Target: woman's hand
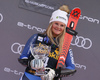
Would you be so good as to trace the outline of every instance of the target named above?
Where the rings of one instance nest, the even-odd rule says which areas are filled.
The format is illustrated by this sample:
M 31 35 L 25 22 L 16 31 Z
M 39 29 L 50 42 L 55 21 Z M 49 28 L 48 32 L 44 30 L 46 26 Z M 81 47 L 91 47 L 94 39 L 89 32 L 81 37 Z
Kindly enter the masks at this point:
M 40 59 L 33 59 L 32 61 L 31 59 L 30 66 L 32 69 L 39 69 L 44 67 L 44 62 Z
M 44 80 L 52 80 L 55 76 L 55 71 L 53 69 L 49 68 L 45 68 L 45 75 L 41 76 L 41 79 Z

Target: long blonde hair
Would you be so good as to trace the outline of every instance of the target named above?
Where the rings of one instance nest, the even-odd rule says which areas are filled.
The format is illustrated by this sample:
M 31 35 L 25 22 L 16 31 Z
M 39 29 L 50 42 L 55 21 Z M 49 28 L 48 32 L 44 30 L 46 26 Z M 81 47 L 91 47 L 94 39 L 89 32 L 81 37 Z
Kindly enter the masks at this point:
M 53 38 L 52 29 L 51 31 L 52 23 L 54 22 L 50 23 L 45 33 L 46 33 L 49 38 L 50 38 L 51 42 L 55 44 L 55 45 L 59 45 L 59 53 L 58 54 L 59 56 L 62 50 L 62 48 L 64 37 L 64 35 L 66 31 L 66 26 L 63 32 L 61 34 L 56 37 L 56 44 Z M 59 9 L 68 13 L 70 13 L 70 11 L 67 5 L 62 5 Z M 66 14 L 66 16 L 67 16 L 67 15 Z

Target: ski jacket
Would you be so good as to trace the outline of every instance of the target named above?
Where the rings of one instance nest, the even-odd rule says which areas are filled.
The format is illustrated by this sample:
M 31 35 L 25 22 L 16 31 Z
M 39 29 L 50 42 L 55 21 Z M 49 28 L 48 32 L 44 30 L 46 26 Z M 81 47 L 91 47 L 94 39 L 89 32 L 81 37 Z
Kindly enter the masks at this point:
M 27 42 L 25 46 L 21 55 L 20 54 L 20 59 L 28 58 L 27 59 L 29 58 L 31 54 L 30 47 L 31 44 L 41 44 L 39 43 L 44 44 L 51 46 L 51 51 L 48 57 L 49 57 L 47 64 L 46 68 L 47 67 L 51 67 L 49 68 L 55 69 L 57 64 L 58 58 L 59 57 L 58 54 L 59 50 L 58 46 L 54 45 L 56 44 L 51 43 L 51 42 L 47 35 L 41 34 L 35 34 L 31 36 Z M 67 57 L 65 63 L 65 67 L 68 69 L 75 69 L 74 61 L 72 49 L 69 49 Z M 28 68 L 27 66 L 26 71 L 30 69 Z

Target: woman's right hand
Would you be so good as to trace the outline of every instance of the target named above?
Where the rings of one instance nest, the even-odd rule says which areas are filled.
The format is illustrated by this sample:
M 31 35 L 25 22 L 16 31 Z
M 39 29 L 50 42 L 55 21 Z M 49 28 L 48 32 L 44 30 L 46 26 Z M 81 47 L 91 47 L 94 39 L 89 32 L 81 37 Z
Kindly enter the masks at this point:
M 19 64 L 20 62 L 23 66 L 27 67 L 28 65 L 28 59 L 22 59 L 18 58 Z

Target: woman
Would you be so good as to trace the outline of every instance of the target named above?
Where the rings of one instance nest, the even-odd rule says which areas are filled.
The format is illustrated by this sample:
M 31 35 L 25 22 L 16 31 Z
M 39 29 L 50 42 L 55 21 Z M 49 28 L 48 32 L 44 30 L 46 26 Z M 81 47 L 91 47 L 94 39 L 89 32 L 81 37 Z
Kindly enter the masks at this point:
M 68 19 L 67 15 L 70 11 L 67 5 L 64 5 L 62 6 L 57 10 L 53 12 L 49 23 L 50 23 L 45 33 L 41 34 L 35 34 L 28 40 L 22 53 L 19 59 L 19 61 L 21 64 L 26 66 L 26 69 L 24 74 L 21 78 L 20 80 L 43 80 L 41 79 L 45 78 L 48 80 L 52 80 L 56 75 L 56 77 L 60 76 L 61 72 L 61 70 L 57 70 L 56 67 L 58 59 L 62 49 L 63 42 L 65 31 L 67 29 L 65 29 L 67 25 Z M 36 70 L 34 69 L 32 69 L 32 64 L 29 63 L 32 61 L 36 61 L 36 59 L 33 59 L 35 58 L 31 55 L 30 46 L 31 45 L 33 44 L 45 44 L 51 46 L 51 50 L 49 55 L 48 58 L 47 60 L 46 58 L 46 62 L 47 64 L 45 70 L 47 70 L 47 74 L 43 76 L 38 76 L 34 75 L 34 74 Z M 70 70 L 71 72 L 72 70 L 72 74 L 74 70 L 75 72 L 75 67 L 74 62 L 72 54 L 73 56 L 73 54 L 71 49 L 70 48 L 65 62 L 66 68 L 67 71 L 68 69 L 70 73 L 71 74 Z M 42 65 L 41 63 L 40 62 L 39 66 L 40 64 L 42 69 Z M 36 68 L 38 67 L 33 67 Z M 45 65 L 45 62 L 44 63 Z M 35 66 L 35 63 L 34 64 Z

